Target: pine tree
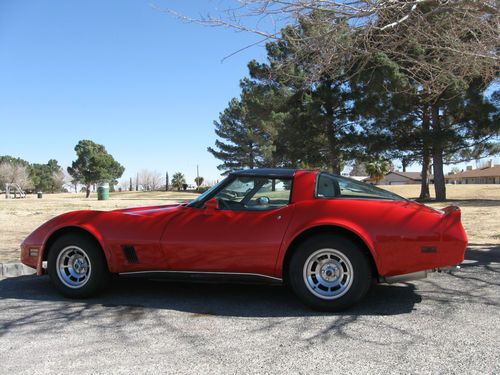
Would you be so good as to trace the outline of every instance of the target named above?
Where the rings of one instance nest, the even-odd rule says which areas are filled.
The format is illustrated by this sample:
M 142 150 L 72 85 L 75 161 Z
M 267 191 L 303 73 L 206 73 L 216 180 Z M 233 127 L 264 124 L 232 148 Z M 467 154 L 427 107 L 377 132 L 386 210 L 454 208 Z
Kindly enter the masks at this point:
M 252 61 L 249 64 L 250 77 L 241 81 L 242 93 L 240 99 L 233 99 L 226 110 L 220 116 L 219 122 L 215 122 L 216 132 L 220 139 L 216 141 L 216 148 L 207 149 L 216 157 L 224 162 L 218 167 L 223 170 L 230 170 L 263 166 L 286 167 L 319 167 L 340 173 L 346 161 L 354 157 L 359 151 L 356 142 L 360 129 L 350 120 L 352 101 L 349 85 L 345 80 L 335 80 L 327 79 L 305 86 L 301 85 L 301 78 L 305 73 L 302 64 L 288 65 L 287 69 L 297 76 L 297 80 L 290 79 L 290 74 L 275 69 L 284 58 L 295 53 L 293 40 L 296 32 L 306 34 L 315 30 L 287 27 L 282 30 L 284 38 L 280 43 L 267 43 L 268 62 L 263 64 Z
M 214 122 L 216 135 L 224 141 L 217 139 L 215 143 L 215 148 L 208 147 L 208 151 L 218 159 L 222 161 L 222 164 L 218 166 L 218 169 L 228 172 L 234 170 L 246 168 L 254 168 L 259 166 L 262 155 L 259 148 L 257 133 L 248 120 L 248 113 L 247 109 L 242 101 L 237 99 L 232 99 L 226 109 L 219 115 L 219 121 Z

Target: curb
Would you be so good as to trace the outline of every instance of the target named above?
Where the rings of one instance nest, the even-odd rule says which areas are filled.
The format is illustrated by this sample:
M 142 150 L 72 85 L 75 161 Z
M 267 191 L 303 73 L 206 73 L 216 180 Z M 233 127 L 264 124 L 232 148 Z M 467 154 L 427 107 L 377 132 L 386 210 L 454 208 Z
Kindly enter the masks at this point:
M 31 275 L 36 273 L 36 270 L 25 265 L 21 263 L 0 263 L 0 278 L 4 278 L 15 277 L 26 275 Z

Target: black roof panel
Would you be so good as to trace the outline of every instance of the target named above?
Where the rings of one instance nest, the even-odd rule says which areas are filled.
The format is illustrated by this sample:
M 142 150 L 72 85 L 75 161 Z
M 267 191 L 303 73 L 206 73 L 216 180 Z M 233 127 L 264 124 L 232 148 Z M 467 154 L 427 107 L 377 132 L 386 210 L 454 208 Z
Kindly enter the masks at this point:
M 285 177 L 292 178 L 297 169 L 287 168 L 259 168 L 257 169 L 247 169 L 231 172 L 231 175 L 242 176 L 257 176 L 278 177 Z

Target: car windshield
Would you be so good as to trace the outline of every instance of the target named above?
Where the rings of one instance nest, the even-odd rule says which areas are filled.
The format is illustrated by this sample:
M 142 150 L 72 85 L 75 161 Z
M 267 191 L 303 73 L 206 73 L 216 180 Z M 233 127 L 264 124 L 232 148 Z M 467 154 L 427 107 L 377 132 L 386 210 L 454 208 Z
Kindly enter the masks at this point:
M 316 196 L 319 198 L 336 198 L 341 197 L 382 199 L 395 200 L 406 200 L 405 198 L 393 193 L 368 184 L 351 179 L 326 173 L 321 173 L 318 177 L 316 191 Z

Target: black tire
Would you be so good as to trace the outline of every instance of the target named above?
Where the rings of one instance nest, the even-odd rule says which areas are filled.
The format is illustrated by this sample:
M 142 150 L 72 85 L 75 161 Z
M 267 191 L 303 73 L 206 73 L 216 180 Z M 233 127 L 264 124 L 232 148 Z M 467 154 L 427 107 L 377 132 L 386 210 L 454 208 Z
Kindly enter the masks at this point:
M 369 290 L 372 282 L 372 271 L 369 259 L 365 253 L 356 243 L 345 237 L 325 234 L 312 237 L 299 244 L 289 264 L 288 271 L 288 279 L 293 292 L 300 298 L 303 303 L 316 310 L 333 312 L 344 310 L 359 302 Z M 322 271 L 318 274 L 324 275 L 325 279 L 317 279 L 314 272 L 307 273 L 307 269 L 319 270 L 318 268 Z M 317 256 L 323 259 L 321 263 L 315 260 Z M 331 280 L 325 282 L 327 276 Z M 306 261 L 309 266 L 306 270 Z M 328 268 L 328 264 L 334 265 Z
M 62 236 L 56 240 L 49 250 L 47 270 L 52 283 L 61 294 L 69 298 L 86 298 L 94 295 L 103 290 L 110 278 L 106 260 L 101 248 L 94 240 L 85 236 L 68 234 Z M 65 254 L 69 254 L 66 259 L 73 257 L 75 260 L 75 254 L 86 264 L 88 264 L 88 272 L 82 271 L 81 275 L 82 279 L 79 283 L 76 277 L 72 276 L 69 271 L 64 270 L 58 272 L 58 260 L 61 255 L 61 261 Z M 67 284 L 76 283 L 72 287 Z M 81 266 L 74 264 L 76 268 Z

